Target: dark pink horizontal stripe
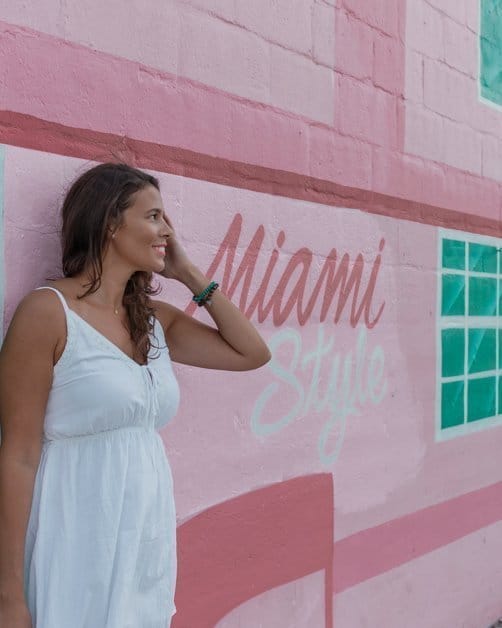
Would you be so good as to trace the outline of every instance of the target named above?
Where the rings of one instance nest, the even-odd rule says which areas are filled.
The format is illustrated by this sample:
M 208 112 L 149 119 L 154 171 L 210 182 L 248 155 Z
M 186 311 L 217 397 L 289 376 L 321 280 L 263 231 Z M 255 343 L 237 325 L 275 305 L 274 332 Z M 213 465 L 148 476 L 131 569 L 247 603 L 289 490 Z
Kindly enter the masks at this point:
M 350 536 L 335 543 L 334 552 L 334 592 L 339 593 L 368 579 L 384 573 L 392 569 L 442 547 L 478 530 L 502 520 L 502 481 L 490 486 L 404 516 L 400 518 Z
M 112 134 L 65 126 L 28 115 L 9 111 L 0 111 L 0 142 L 42 151 L 97 161 L 119 158 L 141 167 L 240 188 L 329 205 L 353 208 L 371 213 L 438 226 L 497 236 L 502 234 L 501 221 L 473 214 L 469 214 L 362 189 L 354 188 L 304 175 L 211 156 L 177 147 L 162 145 Z

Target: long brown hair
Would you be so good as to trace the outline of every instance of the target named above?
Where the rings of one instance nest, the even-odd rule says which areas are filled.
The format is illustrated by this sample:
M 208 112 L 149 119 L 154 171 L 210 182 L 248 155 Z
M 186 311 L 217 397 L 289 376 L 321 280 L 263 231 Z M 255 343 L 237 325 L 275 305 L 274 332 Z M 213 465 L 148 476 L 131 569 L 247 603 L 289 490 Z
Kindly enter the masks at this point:
M 62 209 L 62 269 L 65 277 L 73 277 L 85 271 L 89 273 L 90 278 L 86 292 L 77 298 L 82 298 L 98 290 L 101 284 L 103 254 L 107 245 L 111 228 L 119 227 L 123 219 L 122 213 L 132 204 L 132 195 L 151 184 L 159 191 L 159 183 L 156 178 L 124 163 L 105 163 L 94 167 L 82 174 L 71 186 L 63 202 Z M 150 297 L 159 291 L 151 287 L 152 273 L 138 271 L 133 274 L 126 284 L 123 300 L 127 315 L 131 339 L 143 363 L 147 361 L 151 346 L 150 333 L 153 328 L 153 309 Z

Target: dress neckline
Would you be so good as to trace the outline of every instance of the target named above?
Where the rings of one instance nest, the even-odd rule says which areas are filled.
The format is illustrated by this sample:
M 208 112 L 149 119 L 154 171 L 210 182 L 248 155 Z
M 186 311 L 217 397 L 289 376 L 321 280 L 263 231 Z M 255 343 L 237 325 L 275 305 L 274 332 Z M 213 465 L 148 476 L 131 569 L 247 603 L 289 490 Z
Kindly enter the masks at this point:
M 136 366 L 140 368 L 147 368 L 149 365 L 149 359 L 145 364 L 141 364 L 134 359 L 130 356 L 104 334 L 97 329 L 78 314 L 71 308 L 67 304 L 68 310 L 74 317 L 80 321 L 92 331 L 109 346 L 115 350 L 119 356 Z
M 88 322 L 70 307 L 64 294 L 59 289 L 52 286 L 44 286 L 40 288 L 48 288 L 58 294 L 61 300 L 67 314 L 73 315 L 78 320 L 82 322 L 87 327 L 103 342 L 109 347 L 111 347 L 117 354 L 119 356 L 127 362 L 140 368 L 148 368 L 150 361 L 148 358 L 146 364 L 141 364 L 130 356 L 104 334 Z

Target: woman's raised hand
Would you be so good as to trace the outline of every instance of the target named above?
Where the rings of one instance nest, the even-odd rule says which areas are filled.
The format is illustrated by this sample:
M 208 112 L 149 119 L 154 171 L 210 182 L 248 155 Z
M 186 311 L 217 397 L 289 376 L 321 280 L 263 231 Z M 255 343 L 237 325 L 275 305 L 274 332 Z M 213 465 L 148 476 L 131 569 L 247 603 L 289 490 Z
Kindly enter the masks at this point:
M 170 234 L 167 240 L 165 263 L 165 267 L 161 274 L 164 278 L 174 279 L 182 281 L 192 264 L 189 258 L 177 237 L 172 224 L 166 214 L 164 214 L 163 218 L 170 228 Z

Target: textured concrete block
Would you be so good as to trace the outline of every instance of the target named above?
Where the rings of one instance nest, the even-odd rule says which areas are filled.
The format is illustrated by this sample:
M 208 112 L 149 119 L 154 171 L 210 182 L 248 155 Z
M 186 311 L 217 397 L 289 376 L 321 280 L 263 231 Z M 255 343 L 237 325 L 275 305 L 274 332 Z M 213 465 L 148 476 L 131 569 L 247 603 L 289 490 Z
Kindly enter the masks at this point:
M 497 137 L 487 135 L 483 135 L 482 156 L 482 175 L 498 181 L 502 181 L 502 141 Z
M 414 102 L 418 102 L 422 103 L 424 98 L 424 58 L 422 54 L 407 48 L 405 51 L 405 62 L 406 66 L 405 77 L 405 84 L 404 95 L 406 99 Z
M 16 25 L 28 27 L 38 31 L 57 36 L 64 37 L 64 32 L 65 12 L 64 0 L 46 0 L 42 3 L 29 3 L 25 1 L 13 2 L 5 0 L 0 3 L 0 20 Z
M 500 184 L 475 174 L 460 170 L 452 170 L 445 179 L 444 186 L 444 193 L 449 202 L 456 197 L 458 200 L 455 205 L 454 210 L 465 212 L 467 214 L 466 221 L 467 230 L 471 230 L 474 225 L 469 229 L 470 224 L 470 216 L 485 217 L 489 219 L 496 218 L 500 210 Z
M 125 12 L 122 0 L 107 0 L 107 2 L 70 3 L 65 12 L 65 37 L 74 42 L 129 59 L 169 72 L 176 73 L 178 62 L 178 46 L 180 27 L 180 11 L 177 4 L 149 2 L 145 8 L 144 0 L 131 0 Z
M 309 157 L 310 175 L 325 180 L 336 181 L 352 187 L 369 188 L 371 183 L 372 161 L 372 154 L 371 145 L 348 137 L 341 136 L 335 132 L 322 128 L 312 126 L 309 130 Z
M 444 126 L 445 152 L 444 158 L 446 163 L 460 169 L 475 174 L 481 174 L 482 170 L 482 136 L 471 128 L 464 124 L 458 123 L 445 118 L 443 122 Z
M 306 0 L 263 0 L 256 0 L 252 2 L 248 0 L 235 0 L 236 19 L 238 23 L 242 25 L 268 40 L 290 49 L 306 54 L 310 54 L 312 49 L 312 0 Z
M 337 15 L 336 24 L 335 53 L 335 66 L 341 73 L 363 79 L 371 77 L 373 70 L 373 48 L 374 30 L 366 25 L 365 23 L 351 15 L 343 11 L 339 11 Z
M 444 142 L 444 134 L 443 117 L 426 109 L 420 105 L 416 105 L 409 103 L 406 108 L 406 116 L 405 121 L 406 125 L 405 134 L 405 150 L 411 149 L 412 153 L 431 160 L 440 162 L 444 160 L 445 149 Z
M 477 34 L 479 33 L 480 29 L 480 17 L 479 6 L 478 2 L 472 2 L 466 1 L 466 24 L 470 30 Z
M 392 36 L 398 36 L 398 13 L 400 0 L 389 0 L 378 2 L 370 2 L 367 0 L 341 0 L 341 5 L 365 22 L 369 25 L 378 29 Z
M 294 116 L 286 116 L 278 112 L 271 112 L 263 108 L 257 108 L 249 105 L 245 108 L 236 104 L 231 114 L 231 130 L 232 152 L 230 158 L 240 161 L 259 164 L 269 168 L 302 173 L 308 171 L 308 135 L 305 123 Z
M 370 85 L 364 84 L 348 77 L 340 77 L 339 81 L 340 89 L 340 110 L 339 115 L 340 129 L 343 134 L 362 139 L 374 144 L 390 147 L 396 146 L 397 138 L 397 109 L 395 97 L 384 91 L 377 89 Z
M 406 7 L 406 46 L 420 52 L 425 56 L 436 59 L 444 59 L 444 51 L 443 15 L 437 10 L 432 7 L 424 0 L 408 0 Z
M 478 39 L 476 35 L 464 25 L 460 25 L 451 19 L 446 17 L 444 19 L 444 40 L 445 62 L 460 71 L 473 77 L 477 77 L 478 71 Z
M 470 79 L 470 88 L 468 96 L 469 118 L 469 124 L 474 128 L 482 132 L 502 138 L 502 115 L 500 110 L 490 104 L 480 101 L 478 90 L 478 81 L 475 79 Z
M 387 91 L 398 94 L 402 93 L 404 78 L 404 47 L 401 41 L 378 33 L 375 35 L 374 46 L 373 71 L 373 80 L 375 85 Z
M 194 7 L 208 14 L 220 17 L 229 21 L 234 21 L 235 17 L 235 5 L 234 0 L 173 0 L 181 6 L 190 7 Z
M 379 147 L 373 147 L 373 191 L 394 195 L 396 187 L 396 181 L 399 181 L 399 187 L 404 197 L 416 200 L 423 203 L 435 204 L 444 203 L 440 196 L 445 176 L 444 167 L 414 155 L 399 154 L 395 151 Z
M 335 58 L 335 8 L 315 1 L 312 8 L 312 46 L 313 44 L 312 52 L 314 60 L 331 68 L 334 68 Z
M 466 21 L 469 4 L 476 8 L 479 3 L 475 0 L 428 0 L 429 4 L 462 25 L 466 24 Z M 415 0 L 408 0 L 408 2 Z
M 255 35 L 236 26 L 213 18 L 205 14 L 184 14 L 182 21 L 180 37 L 180 50 L 179 73 L 185 76 L 242 96 L 265 102 L 270 102 L 270 68 L 269 46 Z
M 467 122 L 469 118 L 469 94 L 471 83 L 468 77 L 440 62 L 435 60 L 424 59 L 424 102 L 427 107 L 445 116 L 461 122 Z
M 297 54 L 276 46 L 271 46 L 271 102 L 275 105 L 305 116 L 311 119 L 331 124 L 333 120 L 334 102 L 334 72 L 326 67 L 318 65 L 311 60 Z

